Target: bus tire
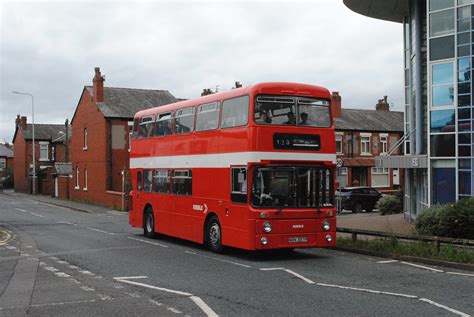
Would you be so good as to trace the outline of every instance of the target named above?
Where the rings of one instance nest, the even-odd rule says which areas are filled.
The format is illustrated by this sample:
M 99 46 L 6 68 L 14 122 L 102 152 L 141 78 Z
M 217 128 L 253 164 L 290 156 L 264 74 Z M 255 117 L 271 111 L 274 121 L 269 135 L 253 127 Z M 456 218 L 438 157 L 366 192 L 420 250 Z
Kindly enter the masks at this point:
M 207 223 L 205 231 L 205 235 L 207 244 L 210 250 L 215 253 L 222 253 L 223 249 L 222 242 L 222 232 L 220 223 L 217 217 L 215 216 L 211 216 L 211 217 Z
M 151 207 L 147 207 L 144 213 L 143 230 L 144 228 L 144 236 L 150 238 L 155 238 L 156 235 L 154 229 L 154 217 L 153 210 Z

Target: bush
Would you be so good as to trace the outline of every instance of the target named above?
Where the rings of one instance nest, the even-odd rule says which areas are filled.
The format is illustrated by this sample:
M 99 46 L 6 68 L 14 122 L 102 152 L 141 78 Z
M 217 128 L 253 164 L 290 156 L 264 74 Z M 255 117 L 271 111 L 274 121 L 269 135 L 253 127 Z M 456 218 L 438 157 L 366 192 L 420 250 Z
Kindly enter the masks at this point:
M 442 205 L 435 205 L 425 210 L 417 219 L 415 223 L 415 227 L 418 234 L 457 238 L 474 239 L 474 198 L 470 198 L 461 200 L 454 204 Z
M 393 214 L 402 212 L 402 206 L 401 202 L 399 198 L 395 196 L 385 196 L 380 198 L 377 204 L 379 211 L 380 209 L 381 215 Z

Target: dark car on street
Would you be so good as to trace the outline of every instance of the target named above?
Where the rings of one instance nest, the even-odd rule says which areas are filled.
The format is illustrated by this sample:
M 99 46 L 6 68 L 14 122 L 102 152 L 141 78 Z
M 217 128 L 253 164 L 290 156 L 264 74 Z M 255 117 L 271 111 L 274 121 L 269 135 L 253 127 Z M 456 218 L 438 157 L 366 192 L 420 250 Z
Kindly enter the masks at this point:
M 336 192 L 336 196 L 340 201 L 343 209 L 350 210 L 354 213 L 358 213 L 364 210 L 371 213 L 382 194 L 375 189 L 370 187 L 349 187 L 340 189 Z

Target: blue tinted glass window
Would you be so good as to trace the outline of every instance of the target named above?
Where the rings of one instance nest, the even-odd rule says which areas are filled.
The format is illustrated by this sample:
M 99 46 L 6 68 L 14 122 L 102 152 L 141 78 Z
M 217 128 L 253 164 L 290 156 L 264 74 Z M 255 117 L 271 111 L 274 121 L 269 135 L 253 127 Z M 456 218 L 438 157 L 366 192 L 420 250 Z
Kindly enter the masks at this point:
M 433 168 L 433 195 L 432 200 L 433 204 L 444 204 L 455 201 L 455 168 Z
M 457 31 L 460 32 L 466 31 L 470 30 L 470 23 L 471 19 L 468 18 L 468 19 L 459 20 L 458 23 L 458 27 Z
M 460 159 L 459 162 L 459 169 L 461 169 L 470 170 L 471 168 L 471 160 L 469 159 Z
M 433 11 L 442 9 L 449 8 L 454 6 L 454 0 L 430 0 L 429 3 L 429 7 L 430 11 Z
M 470 119 L 471 117 L 471 108 L 462 108 L 458 110 L 458 118 L 461 120 Z
M 471 193 L 471 172 L 461 171 L 459 173 L 459 194 L 465 194 L 470 195 Z
M 461 94 L 465 94 L 470 93 L 470 81 L 466 82 L 458 84 L 458 93 Z
M 466 70 L 464 71 L 458 72 L 458 81 L 461 82 L 470 81 L 471 76 L 471 72 L 470 70 Z
M 458 124 L 458 130 L 461 131 L 471 131 L 471 125 L 470 121 L 460 121 Z
M 453 63 L 445 63 L 441 64 L 436 64 L 432 66 L 432 85 L 451 84 L 453 81 Z
M 469 44 L 470 42 L 470 32 L 466 32 L 464 33 L 458 34 L 458 45 Z
M 442 110 L 438 111 L 431 111 L 431 132 L 443 132 L 443 130 L 451 129 L 448 127 L 454 127 L 455 121 L 455 114 L 454 110 Z
M 472 46 L 468 45 L 462 45 L 464 46 L 459 46 L 458 49 L 458 56 L 469 56 L 470 54 L 470 47 Z
M 458 19 L 469 18 L 471 17 L 471 11 L 470 6 L 466 6 L 464 7 L 458 8 L 458 15 L 457 17 Z
M 459 71 L 468 70 L 470 69 L 470 59 L 468 58 L 460 58 L 462 59 L 458 59 L 458 69 Z
M 455 157 L 455 134 L 442 134 L 440 135 L 431 135 L 431 157 Z M 454 132 L 454 126 L 453 129 Z
M 441 86 L 433 87 L 432 98 L 432 105 L 435 106 L 446 106 L 453 105 L 454 101 L 454 89 L 453 85 L 443 85 L 445 86 Z

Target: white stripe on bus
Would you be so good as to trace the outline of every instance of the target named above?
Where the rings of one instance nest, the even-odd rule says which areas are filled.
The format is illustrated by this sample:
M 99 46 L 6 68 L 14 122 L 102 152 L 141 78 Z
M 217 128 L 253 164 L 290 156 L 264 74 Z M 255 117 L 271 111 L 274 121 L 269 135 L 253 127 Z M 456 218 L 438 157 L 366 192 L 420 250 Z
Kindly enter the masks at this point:
M 303 161 L 327 161 L 336 162 L 336 154 L 312 153 L 278 152 L 236 152 L 234 153 L 202 154 L 190 155 L 163 156 L 159 156 L 135 158 L 130 158 L 130 168 L 226 168 L 235 165 L 247 165 L 248 163 L 259 162 L 267 160 Z

